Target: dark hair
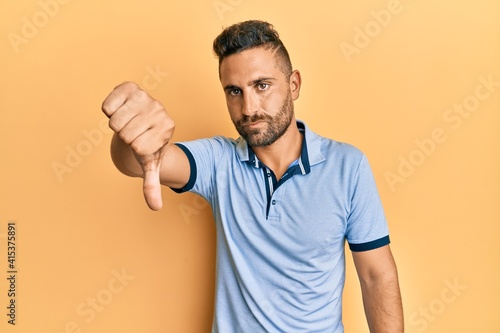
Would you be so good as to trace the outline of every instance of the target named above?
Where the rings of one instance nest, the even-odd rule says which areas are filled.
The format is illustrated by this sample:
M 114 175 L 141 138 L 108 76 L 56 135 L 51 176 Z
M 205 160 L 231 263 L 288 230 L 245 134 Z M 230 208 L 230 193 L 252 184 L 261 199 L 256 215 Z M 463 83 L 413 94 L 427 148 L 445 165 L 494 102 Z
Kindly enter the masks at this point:
M 292 74 L 292 66 L 288 52 L 279 37 L 278 33 L 271 24 L 263 21 L 253 20 L 241 22 L 225 28 L 221 34 L 213 41 L 213 49 L 215 54 L 219 60 L 219 66 L 224 58 L 233 54 L 238 53 L 251 48 L 262 47 L 269 49 L 276 50 L 275 57 L 277 57 L 277 62 L 282 72 L 288 77 Z

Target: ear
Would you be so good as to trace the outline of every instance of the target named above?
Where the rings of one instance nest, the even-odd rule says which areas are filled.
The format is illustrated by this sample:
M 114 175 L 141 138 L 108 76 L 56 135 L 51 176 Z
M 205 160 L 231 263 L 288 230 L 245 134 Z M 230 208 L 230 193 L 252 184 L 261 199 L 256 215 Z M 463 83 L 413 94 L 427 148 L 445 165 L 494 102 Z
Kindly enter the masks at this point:
M 299 98 L 301 85 L 301 76 L 299 71 L 298 70 L 294 70 L 291 75 L 289 81 L 292 98 L 294 101 Z

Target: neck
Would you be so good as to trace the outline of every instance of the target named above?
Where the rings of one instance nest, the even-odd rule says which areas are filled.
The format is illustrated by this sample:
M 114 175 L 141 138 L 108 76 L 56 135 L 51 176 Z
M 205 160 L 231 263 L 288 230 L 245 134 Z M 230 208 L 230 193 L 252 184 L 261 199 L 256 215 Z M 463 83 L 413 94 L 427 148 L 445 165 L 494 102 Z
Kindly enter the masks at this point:
M 286 171 L 291 163 L 300 157 L 301 153 L 303 136 L 299 131 L 297 127 L 295 118 L 294 118 L 285 133 L 277 140 L 272 145 L 263 147 L 252 147 L 252 148 L 259 160 L 271 169 L 279 180 Z

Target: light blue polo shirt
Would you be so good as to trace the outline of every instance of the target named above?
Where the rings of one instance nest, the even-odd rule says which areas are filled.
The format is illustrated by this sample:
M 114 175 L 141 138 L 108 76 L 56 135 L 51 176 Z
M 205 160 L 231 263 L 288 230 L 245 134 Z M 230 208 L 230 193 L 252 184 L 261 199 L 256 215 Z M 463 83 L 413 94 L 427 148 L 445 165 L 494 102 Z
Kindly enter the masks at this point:
M 370 167 L 364 154 L 352 146 L 313 134 L 303 122 L 298 121 L 297 126 L 304 135 L 301 157 L 288 170 L 280 181 L 257 157 L 242 138 L 236 140 L 218 137 L 178 143 L 188 157 L 191 167 L 191 176 L 187 186 L 175 192 L 191 191 L 207 199 L 212 208 L 217 229 L 217 256 L 215 310 L 212 332 L 228 333 L 257 332 L 327 332 L 340 333 L 344 331 L 342 323 L 342 294 L 345 278 L 345 258 L 344 247 L 346 239 L 352 251 L 366 251 L 389 244 L 388 227 Z

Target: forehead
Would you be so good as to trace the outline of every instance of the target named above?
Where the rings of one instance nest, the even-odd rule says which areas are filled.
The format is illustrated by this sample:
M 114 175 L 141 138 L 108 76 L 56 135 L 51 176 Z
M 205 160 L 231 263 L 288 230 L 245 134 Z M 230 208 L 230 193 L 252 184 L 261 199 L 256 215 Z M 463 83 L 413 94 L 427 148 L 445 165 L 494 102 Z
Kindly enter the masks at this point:
M 223 59 L 220 65 L 220 78 L 223 85 L 228 83 L 235 84 L 245 81 L 249 81 L 254 80 L 260 77 L 268 77 L 277 78 L 281 73 L 276 63 L 275 50 L 271 49 L 266 49 L 262 47 L 257 47 L 233 54 Z

